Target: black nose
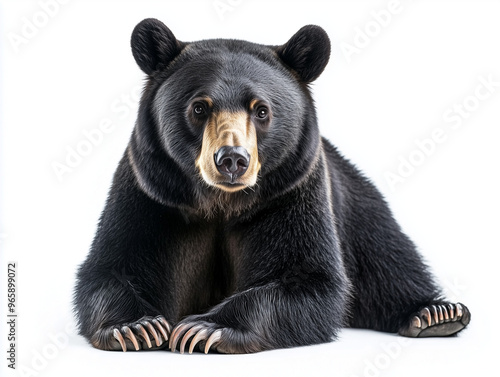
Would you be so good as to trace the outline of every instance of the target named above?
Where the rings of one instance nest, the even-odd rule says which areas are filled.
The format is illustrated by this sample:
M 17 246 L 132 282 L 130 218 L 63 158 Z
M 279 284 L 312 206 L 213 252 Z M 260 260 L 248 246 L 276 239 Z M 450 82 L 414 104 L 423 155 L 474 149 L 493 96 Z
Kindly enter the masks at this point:
M 236 147 L 230 146 L 223 146 L 215 153 L 214 157 L 217 168 L 220 173 L 229 177 L 233 180 L 238 177 L 242 176 L 246 171 L 248 167 L 250 160 L 250 156 L 246 149 L 240 146 Z

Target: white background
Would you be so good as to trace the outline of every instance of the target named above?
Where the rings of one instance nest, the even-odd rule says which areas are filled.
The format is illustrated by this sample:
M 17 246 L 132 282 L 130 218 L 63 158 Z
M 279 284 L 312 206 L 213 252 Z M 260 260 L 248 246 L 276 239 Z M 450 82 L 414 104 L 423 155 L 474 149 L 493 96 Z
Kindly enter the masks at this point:
M 480 90 L 481 99 L 473 99 L 482 79 L 500 82 L 500 3 L 484 1 L 402 1 L 387 19 L 388 1 L 252 1 L 248 0 L 162 1 L 71 1 L 44 11 L 40 1 L 11 1 L 1 1 L 1 100 L 0 115 L 1 191 L 0 224 L 2 321 L 1 375 L 72 376 L 214 375 L 365 376 L 477 375 L 498 369 L 494 361 L 498 348 L 498 280 L 499 170 L 500 86 Z M 244 39 L 266 44 L 282 44 L 303 25 L 313 23 L 324 27 L 332 40 L 332 58 L 324 73 L 313 86 L 322 133 L 371 178 L 385 195 L 401 225 L 416 242 L 450 298 L 466 303 L 472 311 L 471 327 L 457 338 L 408 340 L 393 335 L 361 330 L 344 330 L 336 343 L 242 356 L 208 355 L 181 355 L 168 352 L 114 353 L 94 350 L 74 332 L 71 302 L 76 267 L 85 258 L 118 161 L 125 148 L 135 120 L 137 99 L 144 77 L 131 56 L 129 41 L 132 28 L 146 16 L 163 20 L 179 39 L 186 41 L 218 37 Z M 17 372 L 6 368 L 6 273 L 8 260 L 18 262 Z M 67 155 L 107 118 L 114 126 L 60 181 L 52 168 L 55 163 L 66 164 Z M 411 157 L 420 164 L 392 190 L 385 177 L 388 171 L 396 173 L 401 159 Z M 427 139 L 441 128 L 447 141 L 437 144 L 424 158 L 415 141 Z M 442 115 L 465 102 L 470 111 L 460 118 L 457 130 Z M 345 54 L 347 44 L 357 49 L 355 54 Z M 14 38 L 29 37 L 16 47 Z M 359 35 L 365 30 L 372 35 L 364 38 Z M 34 31 L 27 23 L 39 24 Z M 227 3 L 226 10 L 215 8 Z

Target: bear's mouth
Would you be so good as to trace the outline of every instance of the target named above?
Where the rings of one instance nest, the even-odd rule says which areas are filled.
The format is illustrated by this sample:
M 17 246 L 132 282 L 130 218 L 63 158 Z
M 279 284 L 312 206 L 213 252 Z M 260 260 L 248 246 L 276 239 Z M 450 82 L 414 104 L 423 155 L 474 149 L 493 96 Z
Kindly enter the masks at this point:
M 231 188 L 236 188 L 236 187 L 240 188 L 246 186 L 246 185 L 241 183 L 235 182 L 217 182 L 216 185 L 218 185 Z
M 231 192 L 236 192 L 244 189 L 249 186 L 245 184 L 239 182 L 235 182 L 219 181 L 220 182 L 215 182 L 214 186 L 226 192 L 233 193 Z

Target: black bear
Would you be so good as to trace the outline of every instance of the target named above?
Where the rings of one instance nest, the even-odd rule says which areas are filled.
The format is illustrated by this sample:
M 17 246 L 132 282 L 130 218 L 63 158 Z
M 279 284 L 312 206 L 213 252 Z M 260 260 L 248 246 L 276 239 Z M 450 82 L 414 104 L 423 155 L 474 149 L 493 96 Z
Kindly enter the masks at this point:
M 310 25 L 302 28 L 284 45 L 270 46 L 235 40 L 214 39 L 188 43 L 179 41 L 162 22 L 148 18 L 137 25 L 131 39 L 133 57 L 148 77 L 140 104 L 137 123 L 117 170 L 89 255 L 78 271 L 74 303 L 81 333 L 95 348 L 110 350 L 171 349 L 227 353 L 245 353 L 328 342 L 335 339 L 342 327 L 367 328 L 412 337 L 449 336 L 463 329 L 471 319 L 466 305 L 446 302 L 411 240 L 401 231 L 379 191 L 320 134 L 309 86 L 322 72 L 330 57 L 330 40 L 322 28 Z

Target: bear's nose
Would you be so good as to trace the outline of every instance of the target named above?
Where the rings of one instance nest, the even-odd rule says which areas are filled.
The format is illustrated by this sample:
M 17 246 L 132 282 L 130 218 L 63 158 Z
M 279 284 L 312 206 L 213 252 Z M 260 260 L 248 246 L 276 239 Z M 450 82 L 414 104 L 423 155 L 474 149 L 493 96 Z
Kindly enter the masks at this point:
M 241 176 L 247 171 L 249 164 L 250 160 L 250 156 L 246 149 L 242 147 L 238 146 L 237 147 L 231 146 L 223 146 L 215 153 L 214 157 L 215 163 L 219 172 L 224 175 L 230 177 L 232 181 L 236 178 Z

